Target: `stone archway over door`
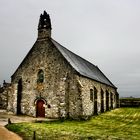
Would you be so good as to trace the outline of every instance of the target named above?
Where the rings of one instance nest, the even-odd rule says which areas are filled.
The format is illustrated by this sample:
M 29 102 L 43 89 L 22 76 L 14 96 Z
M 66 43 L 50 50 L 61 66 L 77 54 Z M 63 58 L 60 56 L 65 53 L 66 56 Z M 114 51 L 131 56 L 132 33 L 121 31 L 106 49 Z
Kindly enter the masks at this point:
M 38 100 L 36 106 L 36 117 L 45 117 L 45 105 L 44 107 L 45 103 L 43 100 Z

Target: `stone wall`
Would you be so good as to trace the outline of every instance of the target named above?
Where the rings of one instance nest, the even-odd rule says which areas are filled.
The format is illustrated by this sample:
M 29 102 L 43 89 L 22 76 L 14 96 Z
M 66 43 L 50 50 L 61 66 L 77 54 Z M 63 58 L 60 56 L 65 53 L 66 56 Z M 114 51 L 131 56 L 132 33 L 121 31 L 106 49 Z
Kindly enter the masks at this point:
M 77 76 L 77 79 L 79 83 L 79 87 L 81 92 L 82 108 L 83 113 L 82 115 L 86 117 L 91 116 L 95 114 L 99 114 L 104 111 L 116 108 L 117 107 L 117 103 L 116 94 L 117 94 L 116 89 L 106 85 L 87 78 L 82 76 Z M 96 89 L 97 94 L 97 112 L 95 112 L 96 109 L 93 107 L 96 107 L 96 106 L 94 106 L 95 100 L 95 91 Z M 109 98 L 106 97 L 107 93 L 109 94 Z M 93 96 L 92 96 L 90 91 L 93 91 Z M 102 101 L 101 98 L 101 94 L 103 94 L 102 97 Z M 108 109 L 107 108 L 107 101 L 108 103 Z M 103 105 L 101 106 L 101 100 Z M 102 109 L 100 108 L 102 107 Z M 92 98 L 94 99 L 91 99 Z
M 7 90 L 4 90 L 4 91 L 0 93 L 0 109 L 6 109 L 7 107 L 7 94 L 8 96 Z
M 140 98 L 121 98 L 120 101 L 120 107 L 140 107 Z
M 78 90 L 76 84 L 77 82 L 75 76 L 75 72 L 73 69 L 59 52 L 49 39 L 45 39 L 47 40 L 37 40 L 33 47 L 28 54 L 21 64 L 12 77 L 12 80 L 13 94 L 8 96 L 13 99 L 11 99 L 8 103 L 8 110 L 15 112 L 13 113 L 17 113 L 17 101 L 18 83 L 21 78 L 22 80 L 22 92 L 21 107 L 21 111 L 24 115 L 25 114 L 33 116 L 36 116 L 36 103 L 37 99 L 44 99 L 46 104 L 45 107 L 45 117 L 52 118 L 58 118 L 62 116 L 66 117 L 69 116 L 75 118 L 80 114 L 81 109 L 81 102 L 79 96 Z M 39 70 L 43 70 L 44 74 L 44 82 L 42 83 L 37 83 L 37 77 Z
M 3 85 L 4 86 L 0 88 L 0 109 L 7 109 L 8 103 L 8 95 L 10 95 L 12 90 L 11 85 L 10 83 L 5 83 L 4 81 Z

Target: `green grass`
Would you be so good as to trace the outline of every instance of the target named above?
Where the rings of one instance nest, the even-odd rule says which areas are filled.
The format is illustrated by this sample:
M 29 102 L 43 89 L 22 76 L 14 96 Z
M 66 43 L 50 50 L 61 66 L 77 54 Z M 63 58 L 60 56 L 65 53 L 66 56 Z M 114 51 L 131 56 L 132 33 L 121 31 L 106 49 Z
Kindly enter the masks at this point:
M 21 135 L 26 139 L 32 139 L 33 133 L 33 131 L 36 131 L 36 136 L 37 140 L 89 140 L 93 140 L 91 139 L 97 140 L 95 139 L 102 140 L 139 140 L 140 138 L 140 108 L 118 108 L 120 109 L 113 110 L 109 112 L 104 113 L 101 115 L 94 117 L 87 121 L 74 121 L 67 120 L 63 122 L 59 121 L 50 122 L 34 123 L 26 123 L 12 124 L 7 126 L 7 128 Z

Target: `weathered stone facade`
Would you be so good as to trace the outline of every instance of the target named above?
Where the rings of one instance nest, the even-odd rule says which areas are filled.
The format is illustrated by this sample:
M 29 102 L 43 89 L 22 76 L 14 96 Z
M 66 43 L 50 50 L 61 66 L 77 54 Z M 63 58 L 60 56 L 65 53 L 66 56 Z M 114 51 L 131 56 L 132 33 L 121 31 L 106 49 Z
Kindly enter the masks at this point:
M 89 116 L 99 114 L 108 110 L 113 109 L 117 107 L 117 103 L 116 96 L 117 96 L 116 89 L 113 88 L 101 83 L 95 81 L 87 78 L 86 77 L 78 76 L 78 80 L 80 84 L 81 88 L 80 86 L 82 99 L 82 102 L 83 116 Z M 109 98 L 107 98 L 107 93 L 109 94 Z M 91 94 L 93 94 L 92 99 L 91 96 L 90 98 Z M 95 94 L 97 94 L 97 96 L 95 99 Z M 93 93 L 90 93 L 90 91 L 93 91 Z M 108 103 L 107 105 L 107 101 L 108 99 Z M 97 104 L 96 106 L 94 105 Z M 107 107 L 108 104 L 108 109 Z M 111 101 L 112 99 L 112 103 Z
M 68 67 L 67 63 L 58 51 L 58 50 L 54 48 L 48 38 L 47 40 L 37 41 L 35 45 L 32 49 L 29 56 L 24 61 L 21 65 L 20 67 L 12 77 L 12 83 L 14 90 L 14 105 L 16 105 L 12 108 L 16 110 L 13 111 L 16 112 L 17 92 L 18 82 L 21 78 L 22 80 L 22 91 L 21 112 L 25 114 L 36 116 L 36 106 L 35 104 L 37 99 L 44 99 L 46 104 L 45 108 L 46 116 L 50 118 L 56 118 L 60 115 L 63 110 L 63 113 L 66 109 L 65 110 L 66 101 L 65 97 L 67 93 L 67 85 L 66 81 L 73 85 L 69 87 L 74 87 L 75 77 L 73 73 L 72 72 L 72 68 Z M 42 83 L 37 83 L 37 75 L 40 69 L 44 71 L 44 82 Z M 77 94 L 75 89 L 72 93 L 73 94 Z M 74 104 L 77 104 L 76 99 Z M 73 101 L 75 100 L 71 99 L 73 103 Z M 48 109 L 48 105 L 50 106 Z M 79 105 L 74 105 L 77 106 Z
M 57 118 L 65 118 L 70 117 L 76 119 L 82 118 L 86 118 L 95 114 L 100 114 L 100 113 L 117 107 L 117 91 L 115 86 L 109 81 L 107 81 L 110 85 L 101 82 L 81 75 L 72 65 L 73 62 L 68 61 L 68 57 L 72 57 L 73 56 L 87 63 L 87 62 L 71 52 L 65 48 L 62 48 L 61 46 L 51 39 L 51 25 L 50 21 L 49 16 L 45 11 L 44 14 L 40 16 L 40 20 L 38 28 L 38 37 L 36 42 L 16 71 L 12 76 L 12 92 L 9 96 L 8 105 L 7 109 L 17 114 L 26 114 L 32 116 L 38 117 Z

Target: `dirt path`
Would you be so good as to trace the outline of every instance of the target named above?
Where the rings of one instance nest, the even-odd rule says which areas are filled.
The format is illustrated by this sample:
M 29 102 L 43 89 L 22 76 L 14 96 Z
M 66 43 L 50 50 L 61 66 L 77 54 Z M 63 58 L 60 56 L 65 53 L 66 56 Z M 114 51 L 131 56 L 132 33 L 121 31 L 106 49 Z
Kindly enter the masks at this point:
M 16 134 L 8 130 L 4 127 L 7 123 L 8 125 L 8 118 L 10 118 L 10 121 L 13 123 L 27 122 L 31 122 L 41 120 L 47 120 L 44 118 L 37 118 L 26 116 L 16 116 L 11 113 L 9 113 L 4 110 L 0 110 L 0 140 L 21 140 L 23 139 Z
M 22 115 L 20 116 L 13 115 L 12 113 L 7 112 L 4 110 L 0 110 L 0 125 L 2 126 L 6 126 L 4 125 L 8 124 L 8 118 L 10 118 L 10 121 L 13 123 L 28 122 L 42 121 L 40 120 L 44 121 L 48 120 L 50 119 L 42 118 L 37 118 L 23 115 L 25 116 Z
M 16 134 L 10 131 L 4 127 L 8 122 L 8 118 L 13 116 L 14 115 L 10 115 L 4 110 L 0 110 L 0 140 L 22 140 L 22 138 Z
M 1 126 L 0 127 L 0 140 L 21 140 L 23 139 L 16 134 L 6 129 L 5 127 Z

